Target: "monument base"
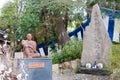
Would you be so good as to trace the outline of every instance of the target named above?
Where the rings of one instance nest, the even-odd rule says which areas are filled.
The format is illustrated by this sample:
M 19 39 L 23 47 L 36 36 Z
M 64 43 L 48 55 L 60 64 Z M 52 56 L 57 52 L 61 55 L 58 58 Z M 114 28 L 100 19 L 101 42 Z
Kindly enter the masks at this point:
M 80 73 L 87 74 L 100 75 L 109 75 L 113 73 L 105 69 L 93 69 L 95 68 L 88 69 L 84 67 L 80 67 L 80 71 L 79 69 Z
M 52 59 L 48 58 L 26 58 L 22 59 L 16 59 L 14 60 L 15 64 L 14 62 L 14 66 L 15 72 L 16 70 L 18 74 L 19 72 L 18 76 L 23 79 L 28 80 L 52 80 Z

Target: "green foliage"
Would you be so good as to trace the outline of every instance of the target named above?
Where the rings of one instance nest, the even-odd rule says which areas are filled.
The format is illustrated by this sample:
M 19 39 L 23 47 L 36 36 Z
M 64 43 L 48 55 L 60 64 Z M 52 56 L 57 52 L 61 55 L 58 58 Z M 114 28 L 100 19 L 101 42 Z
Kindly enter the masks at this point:
M 3 27 L 7 27 L 7 29 L 9 24 L 11 27 L 16 26 L 20 23 L 18 23 L 17 13 L 17 9 L 16 4 L 12 2 L 8 2 L 2 9 L 1 11 L 1 15 L 0 18 L 2 22 L 0 22 L 2 24 L 0 26 Z
M 80 41 L 76 39 L 72 41 L 69 41 L 63 48 L 60 52 L 55 53 L 54 52 L 52 57 L 53 59 L 53 63 L 61 63 L 67 61 L 73 60 L 79 58 L 80 59 L 81 58 L 82 46 L 82 41 Z
M 15 32 L 19 25 L 19 19 L 20 21 L 18 14 L 16 3 L 17 4 L 16 2 L 10 2 L 9 0 L 9 2 L 5 4 L 3 8 L 1 9 L 0 22 L 0 29 L 1 29 L 7 32 L 9 37 L 7 38 L 10 40 L 14 42 L 16 40 L 14 39 L 18 40 L 15 38 Z
M 53 54 L 53 63 L 59 63 L 65 61 L 69 61 L 73 59 L 80 58 L 81 58 L 82 46 L 82 41 L 75 40 L 73 41 L 69 41 L 68 44 L 65 45 L 61 51 Z M 118 43 L 114 43 L 113 41 L 112 48 L 112 55 L 111 59 L 112 63 L 112 69 L 119 68 L 120 68 L 120 62 L 119 64 L 120 60 L 120 44 Z
M 14 36 L 16 40 L 20 40 L 25 37 L 26 34 L 30 32 L 32 32 L 36 30 L 40 32 L 44 29 L 44 25 L 48 28 L 52 29 L 56 29 L 50 26 L 55 24 L 51 24 L 49 15 L 51 14 L 57 17 L 61 17 L 60 16 L 64 17 L 66 9 L 68 9 L 70 13 L 71 12 L 75 9 L 79 8 L 85 5 L 84 3 L 79 0 L 73 2 L 72 0 L 12 0 L 12 2 L 8 2 L 2 9 L 2 13 L 0 17 L 1 22 L 0 23 L 0 27 L 5 28 L 3 29 L 7 29 L 9 25 L 11 29 L 14 34 Z M 44 10 L 45 10 L 44 15 L 41 15 L 41 11 Z M 44 19 L 42 22 L 41 19 Z M 37 36 L 39 35 L 41 34 L 37 34 Z
M 91 7 L 97 3 L 102 7 L 108 8 L 114 10 L 120 10 L 120 5 L 119 7 L 120 1 L 120 0 L 87 0 L 87 6 L 90 7 Z
M 68 11 L 68 15 L 69 17 L 72 13 L 73 15 L 73 11 L 75 8 L 77 11 L 77 12 L 82 10 L 77 10 L 78 9 L 81 7 L 85 6 L 85 4 L 79 0 L 74 2 L 71 0 L 22 0 L 24 8 L 23 7 L 23 12 L 21 16 L 20 24 L 20 28 L 16 28 L 18 29 L 15 31 L 16 36 L 15 37 L 20 40 L 24 38 L 27 33 L 32 32 L 36 32 L 36 38 L 38 39 L 37 41 L 38 43 L 45 42 L 45 38 L 47 43 L 48 39 L 49 41 L 57 39 L 58 35 L 56 34 L 58 34 L 55 27 L 55 21 L 53 21 L 57 18 L 66 16 L 65 15 L 67 9 Z M 78 18 L 82 20 L 80 16 L 81 16 L 80 13 L 84 13 L 82 12 L 81 12 L 78 14 L 77 13 L 75 14 L 76 11 L 74 11 L 74 16 L 75 15 L 77 15 L 76 18 Z
M 112 51 L 112 58 L 111 56 L 112 65 L 111 70 L 114 70 L 113 79 L 115 80 L 119 80 L 120 78 L 120 43 L 113 42 Z
M 34 37 L 35 36 L 38 43 L 45 42 L 46 42 L 47 44 L 48 40 L 52 41 L 58 37 L 57 32 L 55 26 L 55 19 L 58 19 L 60 17 L 62 18 L 64 22 L 68 20 L 65 19 L 65 14 L 66 14 L 68 10 L 68 12 L 67 16 L 73 16 L 75 20 L 75 18 L 76 18 L 80 20 L 83 20 L 81 16 L 84 16 L 79 14 L 83 13 L 83 11 L 81 11 L 81 8 L 85 7 L 85 4 L 80 0 L 73 1 L 71 0 L 13 0 L 7 4 L 3 7 L 1 16 L 0 17 L 1 22 L 0 23 L 0 27 L 4 28 L 4 30 L 6 29 L 12 33 L 12 35 L 10 34 L 14 40 L 12 41 L 15 41 L 20 42 L 22 38 L 23 39 L 24 39 L 27 33 L 35 33 Z
M 112 58 L 111 56 L 112 64 L 112 69 L 119 68 L 120 68 L 120 44 L 118 43 L 113 43 L 112 48 Z

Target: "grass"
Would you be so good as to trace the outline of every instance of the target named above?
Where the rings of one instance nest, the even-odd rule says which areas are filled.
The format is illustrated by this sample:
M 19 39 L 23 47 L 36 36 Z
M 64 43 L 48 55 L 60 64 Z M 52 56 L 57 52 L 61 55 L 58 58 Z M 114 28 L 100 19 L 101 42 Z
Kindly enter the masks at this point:
M 112 49 L 112 55 L 111 59 L 112 63 L 112 69 L 120 68 L 120 43 L 117 43 L 113 42 Z

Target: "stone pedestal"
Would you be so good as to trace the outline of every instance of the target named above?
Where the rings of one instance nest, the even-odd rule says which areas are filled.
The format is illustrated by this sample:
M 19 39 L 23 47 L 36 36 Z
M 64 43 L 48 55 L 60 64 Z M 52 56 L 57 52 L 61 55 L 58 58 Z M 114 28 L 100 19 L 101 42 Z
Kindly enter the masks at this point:
M 22 79 L 23 80 L 23 79 L 28 80 L 52 80 L 52 59 L 44 58 L 29 58 L 25 59 L 17 59 L 15 65 L 14 63 L 14 67 L 18 73 L 18 76 L 16 77 L 21 77 Z

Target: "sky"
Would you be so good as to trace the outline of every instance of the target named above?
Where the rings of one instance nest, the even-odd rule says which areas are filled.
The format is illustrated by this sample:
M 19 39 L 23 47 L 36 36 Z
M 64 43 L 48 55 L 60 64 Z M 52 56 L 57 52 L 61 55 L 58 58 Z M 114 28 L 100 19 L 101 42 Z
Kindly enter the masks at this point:
M 0 0 L 0 16 L 1 14 L 1 9 L 5 4 L 6 3 L 10 0 Z
M 5 3 L 9 1 L 10 0 L 0 0 L 0 10 L 2 8 Z

